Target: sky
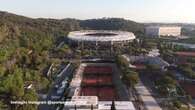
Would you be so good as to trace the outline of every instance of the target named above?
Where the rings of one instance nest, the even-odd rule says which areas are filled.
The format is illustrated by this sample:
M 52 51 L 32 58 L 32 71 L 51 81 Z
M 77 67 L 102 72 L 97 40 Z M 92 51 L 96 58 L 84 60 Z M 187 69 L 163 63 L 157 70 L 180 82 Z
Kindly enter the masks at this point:
M 35 18 L 54 18 L 59 19 L 66 18 L 89 19 L 95 18 L 112 17 L 123 18 L 133 20 L 139 22 L 176 22 L 191 23 L 195 23 L 195 0 L 0 0 L 0 11 L 5 11 L 17 14 Z

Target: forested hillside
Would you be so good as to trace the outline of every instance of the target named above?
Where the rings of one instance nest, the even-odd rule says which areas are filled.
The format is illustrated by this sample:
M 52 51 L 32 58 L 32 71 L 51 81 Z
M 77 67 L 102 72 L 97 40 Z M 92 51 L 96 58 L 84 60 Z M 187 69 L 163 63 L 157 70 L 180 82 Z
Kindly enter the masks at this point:
M 141 24 L 137 23 L 133 21 L 127 20 L 120 18 L 105 18 L 101 19 L 95 19 L 85 20 L 80 22 L 80 26 L 85 29 L 89 29 L 102 30 L 120 30 L 134 32 L 132 33 L 138 34 L 143 33 L 144 29 L 144 26 Z
M 52 81 L 42 73 L 47 68 L 54 62 L 59 61 L 60 57 L 52 58 L 51 54 L 56 46 L 58 45 L 60 39 L 67 35 L 68 32 L 71 31 L 85 29 L 99 29 L 118 30 L 122 30 L 131 31 L 136 33 L 143 32 L 143 25 L 138 23 L 127 20 L 115 18 L 99 19 L 86 20 L 66 19 L 57 20 L 55 19 L 34 19 L 5 12 L 0 12 L 0 109 L 6 109 L 25 110 L 29 109 L 32 110 L 36 109 L 36 106 L 10 106 L 10 100 L 38 100 L 38 91 L 47 90 Z M 28 90 L 25 89 L 25 85 L 29 83 L 33 83 L 35 85 L 34 89 Z M 70 47 L 64 46 L 66 48 L 59 50 L 62 54 L 67 54 L 63 51 L 65 51 Z

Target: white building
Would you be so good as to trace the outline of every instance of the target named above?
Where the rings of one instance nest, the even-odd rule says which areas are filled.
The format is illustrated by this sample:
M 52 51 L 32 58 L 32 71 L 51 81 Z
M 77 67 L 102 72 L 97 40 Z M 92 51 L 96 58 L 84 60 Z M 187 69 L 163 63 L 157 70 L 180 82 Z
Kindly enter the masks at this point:
M 146 36 L 153 37 L 160 37 L 163 36 L 161 37 L 166 36 L 180 37 L 181 35 L 181 27 L 173 26 L 149 26 L 145 28 L 145 32 Z

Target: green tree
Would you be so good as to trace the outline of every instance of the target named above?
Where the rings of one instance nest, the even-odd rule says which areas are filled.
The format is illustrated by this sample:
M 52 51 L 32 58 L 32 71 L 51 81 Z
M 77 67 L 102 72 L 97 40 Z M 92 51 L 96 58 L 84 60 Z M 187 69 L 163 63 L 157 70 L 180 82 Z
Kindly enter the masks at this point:
M 139 80 L 139 77 L 137 72 L 132 71 L 128 69 L 127 69 L 122 78 L 122 79 L 125 83 L 127 85 L 131 87 L 135 86 L 135 84 L 137 84 Z
M 127 69 L 128 67 L 129 69 L 129 63 L 124 57 L 119 55 L 119 56 L 116 57 L 116 61 L 118 65 L 122 70 L 123 71 Z
M 158 89 L 161 94 L 166 96 L 170 95 L 170 92 L 175 89 L 176 89 L 176 81 L 172 78 L 169 76 L 162 76 L 162 78 L 156 81 L 156 85 Z
M 13 86 L 9 89 L 11 89 L 11 93 L 13 96 L 20 97 L 24 95 L 24 88 L 23 75 L 21 69 L 17 68 L 19 69 L 16 68 L 13 74 L 12 85 Z
M 4 93 L 10 94 L 10 97 L 14 99 L 20 98 L 20 97 L 24 95 L 24 85 L 22 73 L 21 69 L 17 68 L 15 68 L 13 73 L 11 74 L 10 74 L 3 79 L 0 84 L 0 91 Z
M 7 59 L 8 55 L 7 49 L 5 48 L 0 47 L 0 62 L 5 61 Z
M 47 90 L 49 86 L 50 82 L 47 78 L 43 77 L 42 79 L 41 77 L 41 81 L 39 89 L 43 89 Z
M 181 103 L 179 100 L 174 100 L 173 102 L 173 106 L 177 108 L 178 109 L 180 109 L 182 104 Z
M 0 77 L 4 76 L 6 69 L 1 63 L 0 66 Z
M 38 101 L 38 96 L 35 90 L 27 90 L 27 91 L 22 98 L 23 100 L 28 101 Z M 37 110 L 37 105 L 33 105 L 27 104 L 29 105 L 22 105 L 21 108 L 23 110 Z
M 1 99 L 0 101 L 0 110 L 7 110 L 8 108 L 8 107 Z

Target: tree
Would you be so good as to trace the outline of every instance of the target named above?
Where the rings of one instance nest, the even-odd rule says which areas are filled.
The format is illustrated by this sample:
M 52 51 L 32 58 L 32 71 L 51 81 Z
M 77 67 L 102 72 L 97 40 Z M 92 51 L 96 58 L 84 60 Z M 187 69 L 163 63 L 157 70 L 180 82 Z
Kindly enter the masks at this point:
M 58 56 L 58 57 L 63 58 L 66 56 L 70 55 L 72 51 L 71 50 L 69 46 L 65 44 L 64 45 L 56 50 L 56 52 Z
M 118 65 L 119 65 L 122 70 L 122 71 L 128 68 L 129 68 L 129 63 L 124 57 L 119 55 L 118 57 L 117 55 L 116 61 Z
M 165 76 L 167 75 L 163 76 L 158 80 L 156 80 L 156 84 L 157 88 L 162 95 L 164 95 L 169 96 L 171 91 L 175 89 L 176 87 L 176 81 L 172 78 L 169 76 Z
M 0 101 L 0 110 L 7 110 L 8 106 L 1 100 Z
M 111 108 L 111 110 L 116 110 L 115 103 L 116 102 L 112 101 Z
M 18 97 L 20 97 L 24 95 L 24 88 L 23 75 L 21 69 L 17 68 L 16 67 L 13 74 L 12 85 L 10 89 L 11 89 L 10 92 L 11 90 L 11 95 Z
M 0 62 L 1 62 L 7 59 L 8 55 L 7 49 L 5 48 L 0 47 Z
M 49 86 L 50 82 L 48 79 L 43 77 L 42 79 L 41 77 L 41 80 L 40 89 L 44 89 L 47 90 Z
M 176 100 L 173 101 L 173 106 L 177 108 L 178 109 L 180 109 L 182 104 L 181 103 L 180 101 Z
M 38 96 L 35 90 L 27 90 L 27 91 L 22 98 L 23 100 L 28 101 L 38 101 Z M 26 105 L 22 105 L 21 109 L 22 108 L 24 110 L 37 110 L 37 105 L 32 105 L 28 104 Z
M 0 84 L 0 91 L 4 93 L 10 94 L 10 96 L 12 99 L 16 99 L 19 98 L 24 95 L 24 85 L 22 73 L 21 69 L 17 68 L 15 68 L 12 74 L 11 74 L 4 78 L 4 79 Z
M 6 69 L 3 65 L 0 64 L 0 77 L 4 76 Z
M 137 72 L 131 71 L 128 69 L 127 69 L 122 78 L 122 79 L 125 83 L 127 85 L 131 87 L 132 87 L 136 84 L 138 83 L 139 77 Z

